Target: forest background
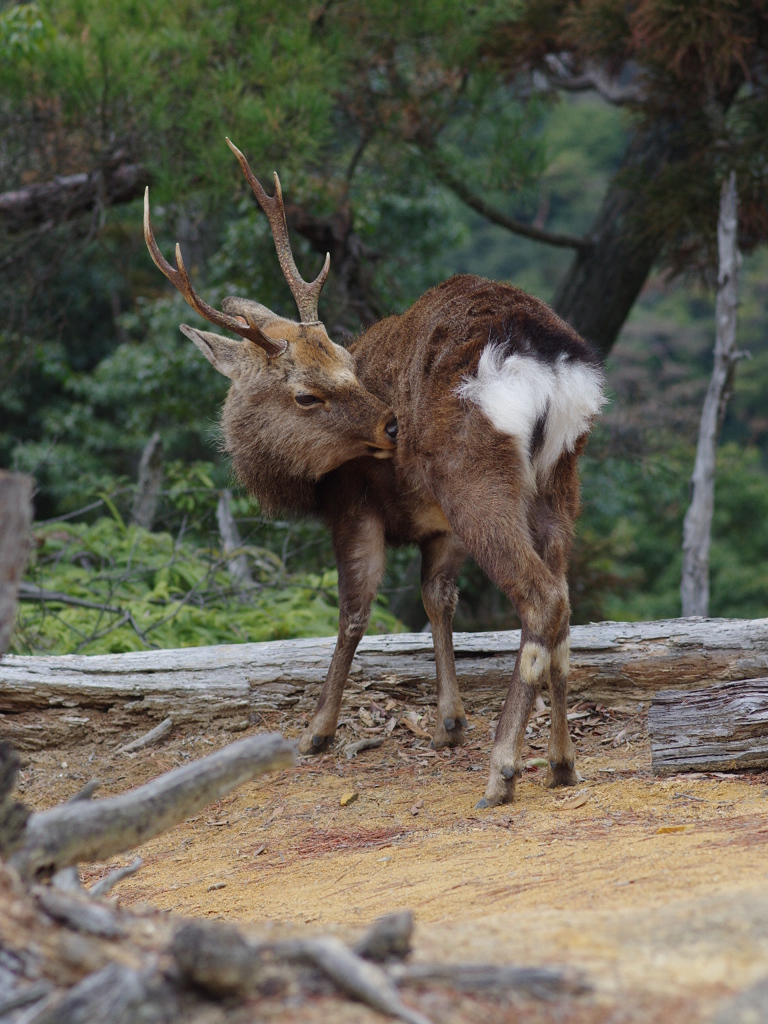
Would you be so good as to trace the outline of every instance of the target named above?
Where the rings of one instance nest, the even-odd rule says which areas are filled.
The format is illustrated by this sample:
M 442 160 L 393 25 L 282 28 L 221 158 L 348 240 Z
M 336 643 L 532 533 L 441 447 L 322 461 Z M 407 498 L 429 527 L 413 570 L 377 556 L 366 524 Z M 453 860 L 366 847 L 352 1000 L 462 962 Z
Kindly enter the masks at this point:
M 141 194 L 150 183 L 155 231 L 166 255 L 178 239 L 198 290 L 214 306 L 227 294 L 247 295 L 294 319 L 267 226 L 223 140 L 232 137 L 265 185 L 279 169 L 298 266 L 311 278 L 329 250 L 332 271 L 319 310 L 333 338 L 342 341 L 385 314 L 403 310 L 428 287 L 459 271 L 508 280 L 551 303 L 605 354 L 611 402 L 582 459 L 583 502 L 571 573 L 573 622 L 680 615 L 681 542 L 698 422 L 712 361 L 718 196 L 724 176 L 734 168 L 740 195 L 740 243 L 744 252 L 738 339 L 751 358 L 740 363 L 724 424 L 716 484 L 710 614 L 728 616 L 768 616 L 768 49 L 768 8 L 761 0 L 489 0 L 327 0 L 323 3 L 189 0 L 51 0 L 41 4 L 0 5 L 0 291 L 0 464 L 36 477 L 36 543 L 12 650 L 19 652 L 103 652 L 336 633 L 337 595 L 330 540 L 318 523 L 268 521 L 235 483 L 217 445 L 217 413 L 228 386 L 178 331 L 178 323 L 198 321 L 150 262 L 141 233 Z M 390 551 L 386 580 L 372 619 L 372 631 L 424 627 L 415 550 Z M 469 563 L 462 577 L 456 629 L 509 628 L 517 623 L 507 601 Z M 140 457 L 155 431 L 162 440 L 162 486 L 149 529 L 132 521 Z M 222 496 L 242 538 L 225 548 L 220 527 Z

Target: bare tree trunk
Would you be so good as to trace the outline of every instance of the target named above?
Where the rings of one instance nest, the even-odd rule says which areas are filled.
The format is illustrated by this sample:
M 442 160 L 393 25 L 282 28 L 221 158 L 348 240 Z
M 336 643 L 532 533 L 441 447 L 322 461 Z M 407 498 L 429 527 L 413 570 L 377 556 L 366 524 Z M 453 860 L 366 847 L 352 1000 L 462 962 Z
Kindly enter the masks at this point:
M 684 520 L 681 595 L 683 616 L 708 616 L 709 600 L 709 558 L 714 497 L 714 485 L 717 445 L 732 384 L 735 365 L 741 354 L 736 349 L 736 325 L 738 294 L 738 275 L 741 259 L 737 244 L 738 204 L 735 173 L 731 172 L 722 189 L 718 225 L 719 270 L 716 309 L 716 335 L 713 370 L 702 413 L 694 469 L 691 481 L 691 501 Z
M 155 432 L 144 448 L 140 462 L 138 478 L 138 487 L 132 510 L 131 522 L 148 530 L 152 529 L 157 507 L 162 481 L 162 468 L 163 452 L 162 441 L 159 433 Z
M 26 565 L 30 542 L 30 530 L 32 510 L 32 496 L 33 480 L 29 476 L 0 472 L 0 658 L 6 652 L 16 617 L 18 588 Z
M 628 315 L 662 248 L 663 232 L 650 216 L 647 190 L 639 183 L 653 181 L 677 158 L 678 132 L 665 124 L 658 124 L 647 130 L 639 131 L 631 141 L 619 172 L 610 185 L 589 234 L 591 245 L 578 251 L 569 270 L 559 285 L 552 305 L 556 312 L 597 348 L 604 358 L 610 352 Z
M 220 494 L 217 509 L 217 521 L 222 542 L 223 553 L 228 559 L 227 568 L 234 585 L 239 589 L 254 587 L 254 581 L 248 566 L 247 556 L 241 550 L 243 546 L 236 523 L 231 511 L 231 493 L 230 489 L 224 489 Z M 229 558 L 233 553 L 238 551 L 242 552 Z

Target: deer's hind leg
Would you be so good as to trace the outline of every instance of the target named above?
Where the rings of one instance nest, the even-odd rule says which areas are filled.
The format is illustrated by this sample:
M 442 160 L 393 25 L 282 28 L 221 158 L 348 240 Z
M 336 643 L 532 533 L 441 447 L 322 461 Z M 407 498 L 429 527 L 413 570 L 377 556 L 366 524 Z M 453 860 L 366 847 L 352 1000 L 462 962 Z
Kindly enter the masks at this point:
M 339 576 L 339 629 L 335 651 L 314 715 L 299 742 L 299 752 L 303 754 L 319 753 L 328 748 L 335 736 L 343 693 L 356 649 L 368 626 L 372 604 L 376 596 L 385 568 L 385 538 L 383 524 L 374 514 L 366 514 L 354 519 L 345 519 L 334 528 L 334 540 Z
M 557 463 L 549 480 L 542 489 L 542 495 L 534 509 L 532 528 L 536 538 L 537 550 L 567 596 L 567 570 L 573 538 L 573 525 L 579 510 L 579 484 L 577 468 L 577 453 L 565 453 Z M 570 607 L 568 603 L 551 655 L 550 678 L 551 724 L 548 752 L 547 788 L 576 785 L 579 778 L 574 766 L 574 748 L 569 732 L 567 717 L 567 693 L 570 647 Z
M 450 469 L 452 478 L 463 481 L 459 492 L 449 478 L 442 480 L 436 471 L 433 478 L 433 488 L 450 523 L 480 567 L 514 604 L 522 622 L 521 646 L 497 729 L 491 754 L 489 778 L 484 797 L 478 806 L 485 807 L 513 801 L 516 781 L 522 773 L 522 752 L 525 730 L 538 691 L 549 684 L 552 657 L 568 615 L 568 587 L 562 574 L 552 572 L 538 551 L 529 516 L 536 502 L 536 488 L 524 456 L 513 438 L 497 438 L 492 448 L 487 437 L 478 440 L 477 450 L 482 450 L 483 439 L 488 458 L 479 460 L 457 454 Z
M 437 702 L 435 727 L 431 746 L 437 748 L 460 745 L 464 740 L 464 731 L 467 721 L 456 678 L 452 631 L 452 622 L 458 597 L 456 579 L 467 556 L 467 550 L 454 534 L 439 534 L 422 542 L 422 599 L 431 624 L 436 667 Z

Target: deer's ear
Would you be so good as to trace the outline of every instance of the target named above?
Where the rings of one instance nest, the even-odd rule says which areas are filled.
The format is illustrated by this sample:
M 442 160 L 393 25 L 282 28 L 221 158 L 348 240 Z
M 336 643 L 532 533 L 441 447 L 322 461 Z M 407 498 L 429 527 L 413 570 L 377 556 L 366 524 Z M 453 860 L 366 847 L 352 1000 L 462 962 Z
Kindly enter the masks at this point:
M 238 342 L 224 336 L 201 330 L 182 324 L 179 330 L 192 341 L 209 361 L 219 372 L 231 379 L 239 377 L 248 364 L 252 365 L 254 358 L 264 358 L 263 350 L 248 340 Z

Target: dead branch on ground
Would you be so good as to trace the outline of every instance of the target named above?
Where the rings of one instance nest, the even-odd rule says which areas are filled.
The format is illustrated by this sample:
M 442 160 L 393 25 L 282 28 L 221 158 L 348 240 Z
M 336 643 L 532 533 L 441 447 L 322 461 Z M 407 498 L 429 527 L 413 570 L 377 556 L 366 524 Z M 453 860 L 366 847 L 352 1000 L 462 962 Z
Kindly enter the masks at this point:
M 401 998 L 400 989 L 409 985 L 422 991 L 431 983 L 450 987 L 455 974 L 461 992 L 522 992 L 540 998 L 570 997 L 588 990 L 583 981 L 567 972 L 486 965 L 422 965 L 412 968 L 399 962 L 409 953 L 413 922 L 409 912 L 394 914 L 375 923 L 353 949 L 335 937 L 320 935 L 270 942 L 268 930 L 248 934 L 227 923 L 178 920 L 144 910 L 140 916 L 94 897 L 138 865 L 117 870 L 88 892 L 63 890 L 30 881 L 34 875 L 77 860 L 101 859 L 162 830 L 256 774 L 289 762 L 292 747 L 277 735 L 242 741 L 120 797 L 90 802 L 85 797 L 17 822 L 16 848 L 7 864 L 0 863 L 0 946 L 4 952 L 0 982 L 0 1018 L 24 1007 L 24 1024 L 55 1024 L 75 1020 L 106 1020 L 120 1024 L 140 1024 L 149 1020 L 210 1021 L 214 1006 L 217 1020 L 239 1022 L 254 1000 L 291 1004 L 319 996 L 354 999 L 389 1017 L 412 1024 L 431 1024 L 430 1018 Z M 8 840 L 3 815 L 10 805 L 19 762 L 11 748 L 3 743 L 0 754 L 0 840 Z

